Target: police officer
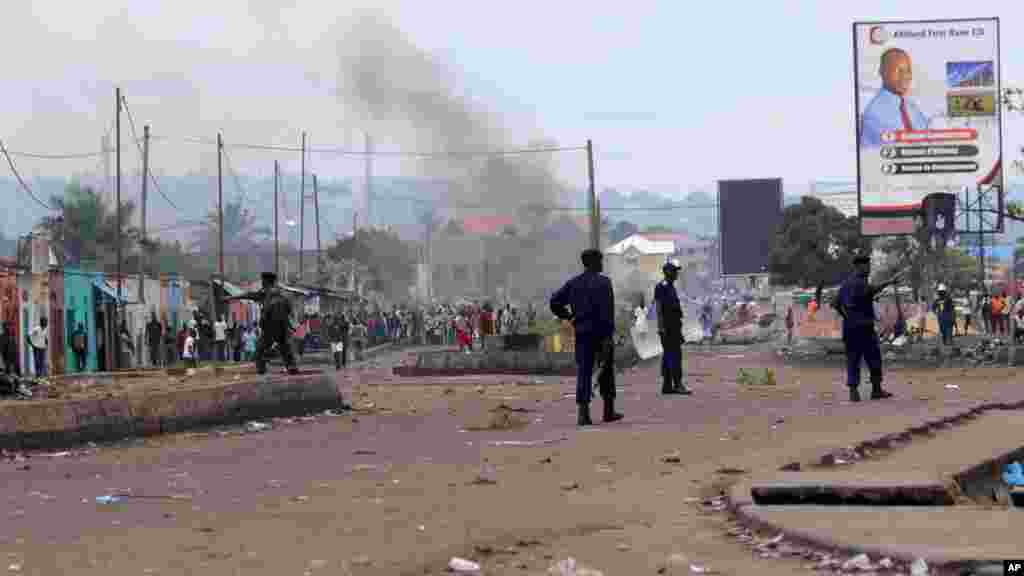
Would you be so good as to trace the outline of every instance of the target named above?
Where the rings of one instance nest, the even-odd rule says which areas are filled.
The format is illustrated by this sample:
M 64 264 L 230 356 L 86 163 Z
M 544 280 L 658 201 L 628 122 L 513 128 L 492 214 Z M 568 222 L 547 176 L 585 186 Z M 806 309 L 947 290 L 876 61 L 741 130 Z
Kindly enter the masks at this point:
M 256 357 L 257 373 L 266 374 L 266 360 L 269 349 L 276 343 L 289 373 L 294 374 L 298 373 L 294 356 L 291 347 L 290 336 L 292 332 L 291 320 L 292 304 L 281 292 L 277 285 L 276 273 L 266 272 L 261 275 L 262 289 L 229 298 L 226 300 L 251 300 L 261 303 L 261 336 L 257 346 Z
M 666 262 L 663 266 L 664 280 L 658 283 L 655 289 L 654 297 L 657 319 L 658 332 L 663 349 L 662 364 L 662 394 L 692 394 L 683 381 L 682 360 L 682 350 L 683 338 L 682 334 L 683 312 L 681 303 L 674 284 L 677 278 L 680 267 L 679 262 L 673 259 Z
M 937 298 L 933 306 L 935 312 L 938 320 L 942 343 L 944 345 L 952 345 L 955 323 L 955 305 L 945 285 L 941 283 L 937 289 Z
M 599 388 L 604 404 L 603 421 L 610 422 L 622 419 L 623 415 L 615 412 L 614 351 L 613 341 L 614 329 L 614 294 L 610 279 L 601 273 L 603 256 L 599 250 L 587 249 L 580 255 L 585 271 L 570 280 L 551 297 L 550 309 L 556 317 L 573 322 L 575 333 L 575 353 L 577 365 L 577 379 L 576 400 L 578 407 L 578 426 L 592 425 L 589 406 L 592 392 L 592 378 L 595 364 L 602 366 L 598 378 Z
M 893 395 L 882 388 L 882 359 L 878 336 L 875 329 L 874 299 L 887 287 L 898 282 L 903 273 L 899 273 L 888 281 L 877 286 L 871 285 L 868 281 L 870 273 L 870 257 L 865 254 L 858 254 L 853 261 L 856 272 L 842 284 L 836 299 L 835 307 L 843 319 L 843 335 L 847 359 L 847 384 L 850 390 L 850 402 L 859 402 L 861 398 L 858 390 L 860 382 L 860 363 L 862 358 L 869 367 L 872 386 L 871 398 L 875 400 L 889 398 Z

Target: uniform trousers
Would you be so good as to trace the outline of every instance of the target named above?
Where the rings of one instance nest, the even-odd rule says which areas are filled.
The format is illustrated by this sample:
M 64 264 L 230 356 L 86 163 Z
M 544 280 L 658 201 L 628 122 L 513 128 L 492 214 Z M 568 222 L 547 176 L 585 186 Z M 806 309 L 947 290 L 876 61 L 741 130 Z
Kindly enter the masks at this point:
M 589 405 L 592 397 L 593 377 L 594 369 L 600 365 L 600 372 L 598 376 L 599 392 L 602 398 L 607 401 L 615 399 L 614 351 L 613 347 L 606 344 L 607 339 L 587 334 L 581 334 L 577 333 L 575 337 L 575 355 L 577 366 L 577 377 L 576 400 L 577 404 Z
M 669 331 L 659 333 L 663 350 L 662 361 L 662 368 L 663 384 L 666 388 L 670 385 L 681 386 L 683 378 L 682 363 L 682 334 Z
M 275 342 L 277 343 L 283 361 L 287 368 L 294 368 L 296 365 L 295 358 L 292 349 L 289 335 L 286 330 L 265 330 L 262 334 L 257 347 L 257 354 L 256 359 L 258 372 L 263 373 L 266 369 L 266 360 L 269 350 Z
M 873 326 L 865 328 L 850 328 L 844 330 L 844 337 L 847 361 L 847 383 L 850 388 L 859 388 L 860 380 L 860 365 L 862 360 L 866 363 L 869 369 L 871 382 L 874 387 L 880 387 L 882 382 L 882 357 L 878 337 Z

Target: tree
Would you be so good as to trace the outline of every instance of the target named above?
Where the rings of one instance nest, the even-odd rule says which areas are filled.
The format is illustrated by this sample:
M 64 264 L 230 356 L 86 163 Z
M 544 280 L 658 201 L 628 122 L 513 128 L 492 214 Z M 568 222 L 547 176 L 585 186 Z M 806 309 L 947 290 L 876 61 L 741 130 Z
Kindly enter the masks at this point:
M 456 236 L 464 235 L 465 231 L 462 223 L 454 219 L 450 219 L 445 227 L 444 232 L 449 235 Z
M 826 206 L 818 198 L 802 197 L 800 204 L 786 207 L 770 253 L 769 269 L 772 283 L 776 285 L 795 285 L 807 288 L 815 286 L 820 282 L 831 284 L 839 282 L 849 271 L 850 260 L 854 251 L 870 249 L 870 240 L 861 237 L 857 218 L 847 218 L 835 208 Z
M 382 230 L 371 229 L 359 231 L 356 235 L 339 238 L 335 245 L 327 249 L 327 257 L 335 261 L 354 260 L 368 267 L 370 275 L 369 287 L 386 295 L 393 300 L 402 300 L 408 297 L 409 289 L 415 282 L 415 253 L 412 246 L 402 241 L 395 233 Z
M 272 238 L 273 231 L 269 226 L 257 224 L 255 214 L 242 205 L 241 200 L 227 202 L 224 206 L 223 220 L 224 224 L 224 251 L 234 253 L 249 250 L 254 246 Z M 219 222 L 218 213 L 215 208 L 207 214 L 208 228 L 197 232 L 194 242 L 194 246 L 201 254 L 215 254 L 219 247 Z
M 910 286 L 915 300 L 919 299 L 921 294 L 923 281 L 921 268 L 918 264 L 921 256 L 920 244 L 911 236 L 900 236 L 888 239 L 881 243 L 880 250 L 886 255 L 886 261 L 884 267 L 884 276 L 888 278 L 899 271 L 904 270 L 908 271 L 904 281 Z
M 969 254 L 960 249 L 952 248 L 946 250 L 938 269 L 942 271 L 940 280 L 947 284 L 951 291 L 960 292 L 966 291 L 976 287 L 978 276 L 976 260 Z
M 241 279 L 252 279 L 259 272 L 260 264 L 265 256 L 273 252 L 272 240 L 273 232 L 271 227 L 258 224 L 254 213 L 242 205 L 241 199 L 225 203 L 223 216 L 224 232 L 225 276 Z M 191 248 L 198 253 L 199 261 L 189 268 L 190 273 L 212 272 L 219 269 L 219 222 L 218 213 L 215 208 L 207 213 L 207 227 L 196 231 Z M 169 247 L 163 251 L 164 262 L 177 260 L 176 249 Z
M 50 236 L 53 249 L 62 264 L 80 265 L 82 261 L 94 261 L 100 269 L 111 271 L 117 267 L 118 221 L 116 211 L 105 202 L 94 189 L 73 181 L 66 186 L 63 196 L 52 196 L 51 203 L 58 211 L 59 215 L 45 217 L 41 223 Z M 133 202 L 126 201 L 121 204 L 121 230 L 120 241 L 122 256 L 128 255 L 131 245 L 138 240 L 138 230 L 130 225 L 135 209 Z
M 615 244 L 639 232 L 639 227 L 631 222 L 623 220 L 616 223 L 609 231 L 609 241 L 611 244 Z

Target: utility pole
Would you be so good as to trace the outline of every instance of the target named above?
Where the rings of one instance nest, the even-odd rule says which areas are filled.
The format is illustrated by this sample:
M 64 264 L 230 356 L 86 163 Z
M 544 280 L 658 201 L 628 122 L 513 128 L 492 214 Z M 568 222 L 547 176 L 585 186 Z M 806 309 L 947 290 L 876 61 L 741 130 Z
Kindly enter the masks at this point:
M 149 172 L 148 163 L 149 153 L 150 131 L 149 125 L 144 125 L 142 165 L 141 200 L 141 235 L 142 241 L 140 246 L 139 261 L 139 301 L 145 304 L 145 297 L 143 267 L 144 254 L 147 244 L 148 239 L 147 234 L 147 204 L 148 178 Z
M 115 185 L 116 201 L 116 219 L 117 267 L 117 298 L 115 302 L 114 327 L 114 337 L 113 341 L 117 343 L 114 347 L 115 354 L 114 365 L 117 369 L 121 367 L 120 322 L 123 280 L 122 275 L 122 231 L 121 180 L 121 141 L 120 118 L 122 106 L 122 100 L 121 91 L 119 86 L 116 90 L 115 131 L 116 149 L 115 161 L 116 169 Z M 109 339 L 109 330 L 107 335 Z
M 586 148 L 587 154 L 588 178 L 588 201 L 590 212 L 590 237 L 591 249 L 600 250 L 600 221 L 599 208 L 595 188 L 594 162 L 592 141 L 588 139 Z
M 1008 274 L 1009 278 L 1009 290 L 1007 291 L 1011 296 L 1011 301 L 1015 304 L 1021 297 L 1020 293 L 1017 289 L 1016 271 L 1017 259 L 1015 252 L 1015 246 L 1011 246 L 1010 265 Z M 1008 366 L 1011 367 L 1015 366 L 1017 345 L 1014 325 L 1015 323 L 1015 314 L 1011 313 L 1008 319 L 1010 324 L 1009 326 L 1005 327 L 1009 335 Z M 1005 305 L 1010 307 L 1010 311 L 1015 310 L 1008 301 Z
M 320 227 L 318 197 L 318 181 L 315 172 L 312 176 L 313 180 L 313 192 L 314 210 L 315 226 L 317 249 L 317 281 L 322 290 L 322 273 L 323 275 Z
M 218 133 L 217 138 L 218 168 L 218 223 L 219 241 L 218 270 L 221 284 L 223 289 L 224 275 L 224 236 L 223 203 L 222 168 L 223 146 L 222 133 Z M 213 321 L 216 321 L 220 310 L 221 306 L 215 306 Z M 219 294 L 214 287 L 211 296 Z M 218 297 L 217 304 L 220 304 Z
M 305 190 L 304 186 L 305 182 L 306 137 L 306 133 L 302 131 L 301 158 L 300 195 L 300 237 L 299 260 L 299 282 L 301 285 L 304 270 L 303 265 L 304 233 L 304 218 Z
M 372 168 L 373 146 L 372 138 L 369 133 L 365 133 L 365 186 L 366 206 L 364 207 L 365 213 L 365 218 L 367 227 L 372 226 L 372 208 L 373 199 L 372 176 Z
M 104 175 L 102 197 L 106 200 L 110 199 L 112 192 L 112 188 L 111 157 L 112 149 L 110 141 L 110 134 L 109 132 L 101 138 L 101 146 L 103 153 L 103 165 Z
M 279 201 L 278 197 L 279 191 L 279 164 L 275 159 L 274 166 L 274 271 L 276 276 L 280 273 L 279 266 L 279 231 L 278 233 L 279 223 L 278 211 Z

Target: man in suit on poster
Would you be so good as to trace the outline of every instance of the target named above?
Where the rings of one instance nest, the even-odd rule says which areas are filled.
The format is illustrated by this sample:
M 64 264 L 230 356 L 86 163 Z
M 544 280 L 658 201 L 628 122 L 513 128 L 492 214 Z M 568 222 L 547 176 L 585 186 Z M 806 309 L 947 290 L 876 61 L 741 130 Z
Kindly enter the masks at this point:
M 929 126 L 929 120 L 911 98 L 913 79 L 912 61 L 908 52 L 899 48 L 890 48 L 883 53 L 880 60 L 879 72 L 884 85 L 866 107 L 863 114 L 860 143 L 862 148 L 876 148 L 883 145 L 883 133 L 901 130 L 926 130 Z

